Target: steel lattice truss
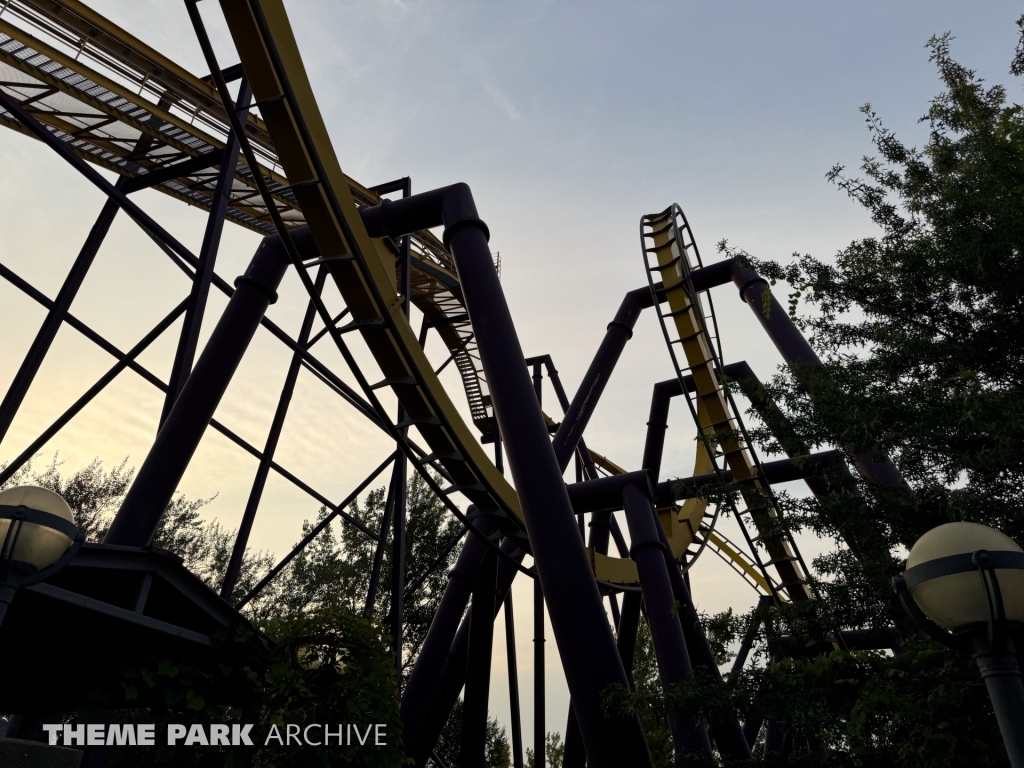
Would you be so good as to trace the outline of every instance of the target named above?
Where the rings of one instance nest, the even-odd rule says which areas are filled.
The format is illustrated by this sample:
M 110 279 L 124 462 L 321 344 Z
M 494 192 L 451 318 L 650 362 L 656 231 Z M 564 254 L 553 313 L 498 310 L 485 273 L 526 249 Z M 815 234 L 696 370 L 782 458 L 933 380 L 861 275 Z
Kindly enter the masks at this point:
M 767 601 L 813 600 L 808 570 L 790 536 L 763 537 L 780 518 L 771 484 L 805 477 L 815 494 L 829 492 L 819 470 L 843 463 L 836 452 L 763 464 L 757 456 L 727 381 L 753 375 L 746 363 L 724 364 L 709 289 L 733 280 L 750 306 L 761 307 L 763 280 L 728 262 L 705 266 L 679 207 L 643 217 L 640 234 L 648 285 L 628 293 L 576 397 L 565 395 L 550 356 L 525 360 L 499 321 L 472 325 L 473 312 L 508 312 L 470 193 L 465 184 L 411 197 L 408 178 L 369 188 L 340 173 L 279 0 L 233 0 L 222 4 L 242 63 L 222 70 L 194 0 L 185 2 L 212 75 L 197 78 L 76 0 L 8 0 L 0 11 L 0 123 L 45 143 L 108 195 L 103 217 L 123 209 L 192 280 L 192 292 L 130 351 L 120 350 L 69 311 L 90 259 L 73 269 L 57 299 L 50 299 L 2 264 L 0 274 L 48 309 L 47 319 L 0 408 L 0 441 L 9 428 L 58 329 L 67 322 L 117 360 L 100 380 L 0 473 L 2 484 L 124 369 L 135 371 L 167 395 L 159 436 L 113 524 L 107 543 L 144 548 L 161 513 L 160 487 L 174 487 L 192 454 L 181 446 L 192 430 L 179 411 L 210 409 L 194 440 L 210 425 L 261 462 L 222 595 L 241 609 L 337 516 L 360 529 L 382 549 L 390 527 L 403 552 L 407 464 L 422 475 L 465 528 L 444 554 L 466 537 L 457 568 L 477 584 L 496 583 L 515 656 L 509 587 L 518 572 L 535 579 L 535 639 L 542 640 L 545 599 L 561 646 L 588 650 L 563 659 L 579 726 L 567 734 L 567 754 L 613 755 L 629 764 L 637 755 L 628 724 L 602 724 L 590 686 L 625 674 L 602 607 L 606 600 L 619 638 L 636 631 L 642 597 L 666 684 L 688 666 L 714 666 L 682 575 L 707 548 L 721 557 Z M 274 453 L 298 368 L 304 368 L 388 435 L 396 451 L 339 503 L 290 473 Z M 440 726 L 464 683 L 467 712 L 487 711 L 487 696 L 473 670 L 489 669 L 490 647 L 469 646 L 469 591 L 454 577 L 403 694 L 402 711 L 410 751 L 421 766 L 430 757 Z M 653 307 L 659 317 L 677 378 L 655 385 L 643 469 L 631 473 L 585 445 L 583 430 L 640 312 Z M 213 337 L 200 356 L 196 342 L 211 288 L 232 297 L 218 328 L 242 314 L 265 327 L 292 352 L 292 365 L 266 446 L 254 446 L 212 417 L 234 368 L 203 365 L 205 356 L 240 359 L 249 340 Z M 269 471 L 287 479 L 332 511 L 249 595 L 233 595 L 234 579 Z M 130 200 L 130 193 L 151 187 L 208 212 L 207 237 L 199 254 L 191 253 Z M 669 401 L 685 399 L 701 441 L 692 478 L 658 482 Z M 295 339 L 263 316 L 273 280 L 259 270 L 297 269 L 310 298 L 303 331 Z M 233 287 L 214 270 L 220 227 L 226 220 L 267 235 L 246 280 Z M 379 529 L 371 530 L 348 515 L 345 508 L 389 467 L 392 492 Z M 185 321 L 171 377 L 165 382 L 137 362 L 142 352 L 183 314 Z M 817 360 L 781 310 L 761 322 L 787 359 Z M 400 558 L 395 561 L 392 635 L 401 650 L 403 597 L 429 574 L 406 574 Z M 454 361 L 477 435 L 465 425 L 436 375 Z M 749 740 L 734 723 L 716 723 L 714 734 L 721 754 L 749 756 Z M 311 350 L 322 337 L 332 340 L 359 384 L 351 387 Z M 678 747 L 710 749 L 706 731 L 673 719 Z M 435 372 L 421 350 L 430 329 L 444 341 L 449 359 Z M 362 337 L 380 369 L 369 374 L 356 365 L 346 339 Z M 564 415 L 560 424 L 538 411 L 545 372 Z M 320 294 L 327 279 L 335 281 L 348 307 L 339 315 L 328 314 Z M 501 446 L 532 472 L 515 478 L 519 493 L 503 477 Z M 700 489 L 732 484 L 743 500 L 709 504 Z M 737 521 L 744 541 L 732 542 L 715 526 L 725 505 Z M 537 749 L 543 753 L 543 643 L 538 643 L 539 684 Z M 511 666 L 516 764 L 521 765 L 517 682 Z M 409 302 L 424 315 L 418 338 L 408 327 Z M 376 393 L 392 391 L 401 406 L 396 418 Z M 577 481 L 566 486 L 559 476 L 575 459 Z M 485 610 L 474 591 L 472 611 L 496 612 L 493 590 Z M 120 180 L 112 186 L 92 166 L 115 172 Z M 584 515 L 590 516 L 590 547 L 583 547 Z M 491 393 L 500 391 L 505 413 L 495 413 Z M 629 527 L 628 545 L 618 522 L 623 511 Z M 317 314 L 326 327 L 315 336 L 310 329 Z M 428 230 L 444 224 L 445 243 Z M 495 442 L 495 462 L 482 449 Z M 449 657 L 467 660 L 454 672 Z M 375 600 L 375 569 L 367 604 Z M 546 459 L 549 434 L 555 464 Z

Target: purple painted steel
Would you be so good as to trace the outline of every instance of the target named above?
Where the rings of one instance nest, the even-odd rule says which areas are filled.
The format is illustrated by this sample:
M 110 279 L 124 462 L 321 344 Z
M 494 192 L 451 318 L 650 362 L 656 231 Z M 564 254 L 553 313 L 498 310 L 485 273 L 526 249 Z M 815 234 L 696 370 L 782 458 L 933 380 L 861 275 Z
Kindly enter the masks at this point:
M 578 531 L 562 476 L 562 469 L 547 432 L 508 307 L 489 253 L 485 228 L 477 225 L 476 210 L 467 203 L 454 230 L 446 221 L 446 236 L 455 260 L 507 456 L 507 464 L 515 480 L 529 537 L 555 636 L 591 767 L 625 764 L 640 766 L 651 764 L 650 753 L 638 718 L 606 714 L 601 705 L 601 694 L 610 685 L 627 683 L 588 557 Z M 567 420 L 571 436 L 584 424 Z M 576 444 L 565 455 L 566 464 Z M 593 387 L 603 386 L 603 381 L 595 381 Z
M 652 500 L 640 487 L 630 485 L 622 489 L 622 501 L 625 511 L 631 539 L 630 555 L 636 564 L 645 605 L 648 624 L 655 649 L 659 672 L 663 686 L 667 687 L 680 684 L 690 677 L 692 670 L 686 643 L 680 622 L 675 614 L 675 598 L 666 565 L 664 546 L 658 535 L 658 525 Z M 706 729 L 695 721 L 692 716 L 677 711 L 669 713 L 669 717 L 678 764 L 684 751 L 697 751 L 710 754 L 711 748 Z
M 470 597 L 474 580 L 479 570 L 487 548 L 477 536 L 469 536 L 464 544 L 422 646 L 417 663 L 413 667 L 401 701 L 401 713 L 407 748 L 417 744 L 419 732 L 442 678 L 443 668 Z M 477 517 L 474 525 L 482 534 L 489 535 L 494 528 L 486 517 Z M 433 742 L 427 746 L 427 750 L 433 747 Z
M 289 265 L 278 236 L 269 236 L 262 241 L 244 274 L 236 280 L 236 289 L 205 348 L 140 469 L 104 539 L 104 543 L 128 546 L 144 546 L 148 545 L 210 421 L 269 305 L 276 300 L 276 290 Z M 309 236 L 307 231 L 292 233 L 296 240 Z

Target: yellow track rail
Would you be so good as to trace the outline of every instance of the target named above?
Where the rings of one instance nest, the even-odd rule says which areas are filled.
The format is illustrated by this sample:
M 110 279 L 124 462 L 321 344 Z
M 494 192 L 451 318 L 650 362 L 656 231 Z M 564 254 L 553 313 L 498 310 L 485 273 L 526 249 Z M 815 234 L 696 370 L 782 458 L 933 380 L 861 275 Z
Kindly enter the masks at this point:
M 163 176 L 152 188 L 192 205 L 209 209 L 230 125 L 215 86 L 181 68 L 77 0 L 5 0 L 0 11 L 0 79 L 6 90 L 81 157 L 129 179 L 143 180 L 153 172 Z M 465 390 L 474 423 L 482 432 L 494 431 L 493 415 L 453 262 L 442 244 L 428 231 L 412 234 L 412 300 L 432 324 L 453 356 Z M 282 220 L 290 227 L 306 223 L 262 119 L 248 113 L 245 130 Z M 228 220 L 266 235 L 276 230 L 248 165 L 241 156 L 235 159 L 234 179 L 229 193 Z M 350 192 L 359 206 L 375 206 L 382 201 L 374 191 L 346 176 Z M 10 116 L 0 114 L 0 124 L 25 134 L 27 130 Z
M 409 425 L 415 426 L 455 481 L 455 488 L 472 501 L 483 513 L 507 517 L 514 525 L 522 519 L 517 496 L 472 435 L 434 373 L 403 311 L 395 285 L 394 256 L 382 239 L 370 238 L 358 213 L 348 182 L 339 164 L 309 82 L 283 3 L 279 0 L 251 3 L 244 0 L 226 0 L 222 5 L 235 45 L 285 172 L 325 264 L 385 379 L 409 415 Z
M 679 206 L 672 206 L 663 212 L 642 217 L 641 228 L 646 264 L 652 254 L 656 262 L 652 270 L 660 273 L 667 312 L 655 305 L 665 329 L 670 353 L 681 378 L 686 372 L 692 377 L 696 391 L 697 413 L 704 451 L 698 450 L 698 457 L 713 451 L 723 459 L 742 495 L 749 515 L 763 536 L 778 514 L 771 504 L 769 488 L 762 475 L 751 447 L 740 437 L 739 420 L 715 369 L 716 357 L 700 296 L 693 288 L 690 277 L 693 266 L 689 253 L 697 250 Z M 805 599 L 811 597 L 798 556 L 787 539 L 767 538 L 764 544 L 787 592 L 792 599 Z M 673 346 L 681 348 L 685 365 L 680 363 Z M 675 333 L 673 338 L 668 337 L 670 325 Z
M 485 511 L 520 518 L 518 499 L 466 426 L 431 368 L 399 307 L 392 255 L 384 241 L 368 238 L 355 205 L 378 205 L 381 197 L 341 171 L 311 90 L 281 1 L 261 1 L 265 24 L 260 25 L 248 0 L 227 0 L 222 4 L 257 102 L 266 119 L 248 114 L 245 133 L 264 164 L 259 169 L 271 188 L 279 212 L 289 227 L 308 223 L 324 255 L 357 254 L 356 260 L 328 262 L 328 267 L 356 320 L 368 323 L 363 335 L 387 381 L 398 382 L 392 388 L 426 441 L 456 481 L 457 488 Z M 78 0 L 8 0 L 8 19 L 0 17 L 0 76 L 20 78 L 22 95 L 38 120 L 70 138 L 69 146 L 81 157 L 131 179 L 224 148 L 228 120 L 215 87 L 172 62 Z M 430 232 L 413 235 L 412 302 L 432 321 L 466 314 L 461 291 L 450 256 Z M 452 322 L 434 326 L 450 351 L 454 352 L 476 426 L 484 432 L 493 429 L 493 416 L 467 323 Z M 240 155 L 237 163 L 228 220 L 262 233 L 274 231 L 269 213 L 258 196 L 252 173 Z M 707 507 L 703 499 L 688 499 L 680 510 L 659 510 L 677 557 L 691 545 Z M 189 204 L 207 207 L 218 165 L 209 170 L 184 174 L 153 187 Z M 632 560 L 591 555 L 600 581 L 634 587 L 638 581 Z M 707 545 L 755 582 L 761 577 L 740 550 L 711 533 Z M 594 461 L 611 474 L 625 470 L 592 450 Z M 694 475 L 710 471 L 710 458 L 699 450 Z M 26 133 L 16 121 L 0 115 L 1 125 Z M 295 179 L 318 181 L 314 185 L 290 189 Z M 150 141 L 148 153 L 137 152 L 139 139 Z M 314 160 L 326 171 L 322 180 L 315 177 Z M 74 57 L 60 47 L 77 47 Z

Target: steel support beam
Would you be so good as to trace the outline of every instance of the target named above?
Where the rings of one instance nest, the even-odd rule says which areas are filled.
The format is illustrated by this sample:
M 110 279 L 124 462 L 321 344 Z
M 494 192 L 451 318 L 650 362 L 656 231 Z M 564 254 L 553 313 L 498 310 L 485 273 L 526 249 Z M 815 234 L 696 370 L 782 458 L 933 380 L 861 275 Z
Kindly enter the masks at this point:
M 60 155 L 67 162 L 111 199 L 115 200 L 122 209 L 171 257 L 175 264 L 191 278 L 194 274 L 187 268 L 199 269 L 199 260 L 137 205 L 119 188 L 109 182 L 85 160 L 79 157 L 61 140 L 56 137 L 41 123 L 10 96 L 0 90 L 0 105 L 11 114 L 33 135 Z
M 159 423 L 163 424 L 191 371 L 198 345 L 198 341 L 213 276 L 225 219 L 228 209 L 237 166 L 239 142 L 233 131 L 229 131 L 221 157 L 220 166 L 207 220 L 203 241 L 198 255 L 200 266 L 193 281 L 181 334 L 172 366 L 166 395 Z M 247 109 L 251 100 L 252 93 L 247 81 L 243 79 L 235 106 L 236 110 L 243 111 Z
M 0 487 L 26 463 L 41 450 L 43 446 L 80 412 L 123 371 L 131 366 L 134 362 L 185 310 L 184 300 L 128 352 L 119 357 L 119 361 L 34 440 L 21 454 L 0 472 Z
M 276 300 L 276 290 L 289 264 L 277 235 L 263 239 L 245 273 L 236 282 L 236 290 L 166 421 L 158 433 L 152 449 L 143 463 L 104 539 L 104 543 L 131 546 L 148 545 L 210 421 L 269 305 Z M 309 239 L 307 247 L 316 250 L 306 229 L 292 233 L 293 239 Z
M 799 456 L 799 467 L 807 468 L 809 460 L 819 456 L 824 463 L 826 454 L 820 453 L 807 456 L 808 448 L 795 433 L 785 416 L 764 396 L 763 387 L 751 368 L 745 361 L 725 366 L 725 373 L 735 380 L 782 448 L 790 457 Z M 891 563 L 892 557 L 885 543 L 875 530 L 856 524 L 855 520 L 845 516 L 828 515 L 829 519 L 855 555 L 862 561 Z M 816 498 L 822 499 L 833 493 L 834 487 L 824 475 L 823 470 L 829 469 L 850 477 L 849 469 L 837 451 L 831 451 L 833 458 L 804 479 L 808 487 Z M 855 461 L 854 465 L 864 478 L 864 473 L 860 471 L 863 462 Z M 855 487 L 851 492 L 859 499 L 859 492 Z
M 722 373 L 736 382 L 790 458 L 762 463 L 762 469 L 769 485 L 803 479 L 815 497 L 824 498 L 833 492 L 832 487 L 824 475 L 827 470 L 850 473 L 838 450 L 812 454 L 793 432 L 785 417 L 764 397 L 760 382 L 747 362 L 741 361 L 723 366 Z M 656 477 L 659 473 L 671 398 L 694 391 L 693 376 L 659 382 L 654 387 L 642 467 L 652 470 Z M 679 499 L 699 495 L 703 487 L 733 480 L 732 472 L 726 469 L 719 474 L 712 473 L 658 484 L 657 507 L 667 506 Z M 887 563 L 891 558 L 882 541 L 872 540 L 871 534 L 843 519 L 835 519 L 834 524 L 855 555 L 862 560 L 866 558 Z
M 654 499 L 656 490 L 652 474 L 645 469 L 569 485 L 567 489 L 575 514 L 580 515 L 590 512 L 621 508 L 622 491 L 628 486 L 636 486 L 642 488 L 645 493 Z
M 640 592 L 624 592 L 621 617 L 617 627 L 617 649 L 628 677 L 630 689 L 635 689 L 633 674 L 633 665 L 642 604 L 642 596 Z
M 223 162 L 223 153 L 214 149 L 197 156 L 188 158 L 174 163 L 161 165 L 141 175 L 133 177 L 125 177 L 122 189 L 127 194 L 185 177 L 194 175 Z
M 655 517 L 656 533 L 661 544 L 665 566 L 668 574 L 677 614 L 692 665 L 703 668 L 710 677 L 721 684 L 722 679 L 685 579 L 677 561 L 672 556 L 668 539 L 659 519 Z M 751 755 L 750 748 L 744 736 L 739 721 L 735 719 L 713 721 L 712 728 L 718 749 L 727 758 L 737 760 L 749 760 Z
M 608 325 L 605 336 L 575 396 L 569 406 L 562 422 L 552 441 L 558 464 L 564 469 L 574 452 L 597 405 L 605 387 L 626 343 L 632 337 L 632 330 L 643 309 L 653 305 L 650 290 L 645 287 L 627 293 L 615 317 Z
M 460 184 L 382 205 L 376 227 L 364 216 L 368 231 L 396 235 L 444 224 L 444 238 L 454 257 L 468 311 L 471 318 L 509 466 L 516 484 L 539 576 L 562 657 L 570 692 L 578 704 L 577 715 L 592 768 L 619 763 L 650 765 L 651 758 L 638 718 L 605 714 L 600 704 L 600 692 L 613 684 L 627 684 L 583 543 L 579 538 L 560 469 L 526 368 L 523 353 L 489 252 L 487 228 L 479 218 L 468 186 Z
M 284 569 L 291 560 L 296 556 L 339 516 L 351 523 L 353 520 L 342 511 L 347 506 L 357 498 L 395 458 L 394 453 L 383 462 L 358 486 L 338 505 L 325 504 L 325 506 L 333 506 L 333 511 L 311 529 L 295 547 L 243 598 L 235 605 L 236 609 L 240 609 L 251 600 Z M 364 530 L 372 539 L 376 537 Z
M 762 463 L 763 474 L 770 485 L 800 480 L 804 480 L 815 496 L 824 495 L 831 491 L 823 475 L 829 470 L 844 466 L 841 452 L 833 450 L 808 455 Z M 731 470 L 722 470 L 719 475 L 711 473 L 665 481 L 657 484 L 657 507 L 662 508 L 682 499 L 698 497 L 709 487 L 725 482 L 731 482 L 733 477 Z
M 394 648 L 398 688 L 400 694 L 403 681 L 403 645 L 406 556 L 407 484 L 407 458 L 398 445 L 399 453 L 395 464 L 393 481 L 394 493 L 393 530 L 392 538 L 391 617 L 390 629 Z M 402 238 L 398 258 L 399 279 L 398 292 L 402 299 L 402 309 L 408 319 L 411 311 L 411 240 L 408 235 Z M 407 176 L 392 184 L 400 184 L 403 198 L 411 196 L 411 181 Z M 399 404 L 396 423 L 402 423 L 406 418 L 405 409 Z M 420 334 L 420 347 L 424 345 L 427 328 L 424 324 Z M 400 430 L 403 438 L 407 438 L 408 428 Z
M 278 402 L 276 410 L 239 527 L 221 589 L 221 597 L 230 602 L 236 584 L 255 517 L 266 483 L 297 380 L 302 361 L 298 354 L 293 353 L 292 358 Z M 315 308 L 310 301 L 305 314 L 298 339 L 299 346 L 307 344 L 315 316 Z M 316 279 L 317 290 L 322 291 L 326 276 L 326 269 L 321 266 Z
M 477 341 L 513 477 L 517 485 L 539 577 L 561 654 L 568 684 L 574 701 L 589 761 L 593 767 L 622 763 L 649 765 L 651 758 L 638 719 L 606 714 L 600 704 L 600 694 L 609 684 L 627 684 L 583 544 L 578 534 L 558 463 L 526 371 L 524 359 L 490 256 L 484 231 L 478 226 L 463 225 L 451 232 L 451 246 Z
M 441 562 L 446 562 L 449 556 L 451 551 L 458 542 L 467 535 L 468 531 L 464 526 L 460 532 L 451 537 L 442 550 L 424 570 L 420 575 L 407 584 L 405 591 L 405 600 L 408 600 L 411 595 L 419 588 L 434 571 Z
M 473 589 L 472 605 L 470 611 L 470 629 L 459 766 L 463 768 L 485 768 L 486 737 L 491 664 L 495 610 L 495 599 L 497 568 L 497 553 L 489 547 L 484 556 Z
M 738 287 L 741 300 L 749 306 L 772 342 L 787 363 L 799 367 L 821 367 L 821 361 L 793 322 L 788 313 L 779 303 L 772 293 L 767 280 L 741 265 L 733 258 L 690 273 L 698 292 L 731 281 Z M 858 472 L 867 480 L 889 486 L 900 486 L 904 484 L 899 472 L 891 460 L 878 449 L 864 453 L 850 452 Z
M 116 192 L 116 196 L 109 196 L 102 209 L 60 290 L 52 308 L 40 329 L 0 406 L 0 442 L 2 442 L 35 376 L 112 224 L 117 212 L 128 194 L 196 170 L 193 165 L 207 167 L 211 164 L 208 159 L 193 158 L 173 168 L 176 175 L 164 178 L 165 169 L 134 178 L 122 177 L 112 186 L 85 163 L 71 152 L 35 118 L 5 94 L 0 94 L 0 104 L 14 103 L 19 109 L 11 113 L 38 138 L 67 159 L 80 171 L 86 169 L 103 181 L 105 193 L 108 188 Z M 144 135 L 136 144 L 136 151 L 152 142 Z
M 607 554 L 610 517 L 610 513 L 602 511 L 592 515 L 589 525 L 591 530 L 589 545 L 601 554 Z M 527 365 L 534 365 L 538 362 L 542 362 L 546 368 L 548 375 L 564 416 L 569 412 L 570 404 L 550 354 L 537 357 L 527 359 Z M 577 463 L 577 483 L 584 479 L 597 480 L 600 476 L 581 435 L 575 452 Z M 580 522 L 581 534 L 586 538 L 582 520 Z M 583 472 L 582 478 L 580 472 L 581 467 Z
M 66 323 L 116 359 L 125 362 L 127 367 L 162 392 L 166 392 L 167 384 L 133 358 L 126 354 L 72 314 L 66 315 Z M 373 539 L 377 540 L 377 535 L 367 529 L 359 521 L 342 511 L 343 505 L 338 506 L 273 460 L 269 466 L 285 479 L 310 496 L 319 503 L 333 510 L 335 514 Z M 5 266 L 0 263 L 0 275 L 47 309 L 53 307 L 53 302 Z M 42 447 L 52 434 L 45 433 L 0 473 L 0 484 L 8 479 Z M 262 460 L 261 452 L 215 419 L 211 419 L 210 425 L 257 460 Z M 301 348 L 278 327 L 264 318 L 263 325 L 290 348 L 302 352 Z M 319 376 L 321 370 L 327 370 L 318 359 L 304 356 L 304 366 Z M 426 452 L 410 440 L 410 446 L 421 456 L 425 456 Z M 359 410 L 359 405 L 345 397 L 344 391 L 334 390 Z M 53 427 L 54 433 L 63 426 L 63 422 Z M 371 417 L 371 422 L 382 428 L 380 422 Z M 181 302 L 180 311 L 184 311 L 185 303 Z M 327 375 L 322 380 L 330 384 Z M 439 472 L 444 475 L 442 467 Z
M 563 756 L 561 768 L 585 768 L 586 762 L 586 756 L 579 727 L 572 702 L 570 702 L 566 723 Z
M 545 677 L 545 611 L 543 591 L 540 579 L 534 578 L 534 685 L 534 759 L 536 768 L 546 768 L 546 700 Z
M 506 639 L 506 652 L 510 694 L 511 744 L 512 748 L 513 768 L 524 768 L 523 756 L 521 718 L 517 664 L 517 652 L 515 634 L 513 603 L 511 594 L 507 594 L 503 600 Z
M 692 669 L 681 625 L 675 614 L 675 599 L 665 560 L 664 545 L 656 532 L 659 526 L 652 501 L 640 487 L 626 486 L 621 493 L 632 543 L 630 554 L 637 567 L 651 635 L 655 649 L 661 682 L 665 688 L 682 684 L 690 677 Z M 669 718 L 678 765 L 685 759 L 685 752 L 711 752 L 707 731 L 689 715 L 678 711 L 670 711 Z
M 653 474 L 655 481 L 659 479 L 664 443 L 668 426 L 667 422 L 671 398 L 682 394 L 678 378 L 656 383 L 653 388 L 652 400 L 649 417 L 647 424 L 647 432 L 641 466 Z
M 443 668 L 459 628 L 462 617 L 470 598 L 472 585 L 483 560 L 487 548 L 477 536 L 469 536 L 464 544 L 422 645 L 418 659 L 412 670 L 401 700 L 401 713 L 405 743 L 410 751 L 421 743 L 420 731 L 442 678 Z M 488 535 L 493 531 L 493 525 L 486 517 L 475 517 L 474 525 L 481 534 Z M 421 751 L 428 752 L 434 745 L 436 737 Z M 470 506 L 468 514 L 476 508 Z
M 422 768 L 431 750 L 435 745 L 464 685 L 466 678 L 469 631 L 469 619 L 462 622 L 444 660 L 429 709 L 429 714 L 423 722 L 414 742 L 406 741 L 407 752 L 412 756 L 417 768 Z M 515 564 L 521 561 L 525 554 L 512 540 L 505 538 L 501 545 L 501 552 L 510 559 L 499 559 L 496 595 L 496 601 L 502 604 L 509 594 L 512 582 L 518 571 Z
M 51 345 L 67 316 L 68 311 L 92 264 L 120 208 L 115 201 L 107 199 L 48 313 L 0 405 L 0 444 L 6 435 Z
M 375 549 L 364 609 L 364 616 L 368 619 L 372 619 L 378 588 L 384 553 L 388 539 L 388 533 L 391 526 L 391 520 L 394 512 L 396 476 L 393 469 L 392 475 L 388 486 L 388 491 L 380 525 L 377 545 Z

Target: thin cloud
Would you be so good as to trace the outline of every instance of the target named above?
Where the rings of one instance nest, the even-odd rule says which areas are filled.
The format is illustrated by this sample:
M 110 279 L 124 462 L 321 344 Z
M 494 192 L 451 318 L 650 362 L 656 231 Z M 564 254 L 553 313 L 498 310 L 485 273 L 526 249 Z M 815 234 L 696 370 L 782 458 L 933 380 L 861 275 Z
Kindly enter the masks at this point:
M 488 95 L 495 106 L 511 120 L 515 121 L 521 119 L 522 115 L 510 99 L 492 84 L 480 79 L 480 83 Z

